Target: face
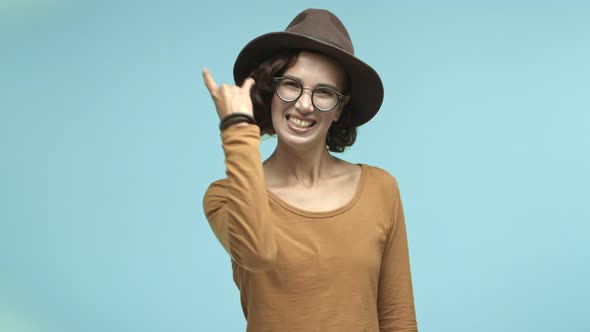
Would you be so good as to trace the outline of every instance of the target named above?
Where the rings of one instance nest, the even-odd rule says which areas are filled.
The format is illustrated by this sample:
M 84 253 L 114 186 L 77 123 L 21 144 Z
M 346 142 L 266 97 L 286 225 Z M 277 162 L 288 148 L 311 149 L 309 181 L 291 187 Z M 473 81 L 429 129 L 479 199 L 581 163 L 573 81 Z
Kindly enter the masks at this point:
M 318 145 L 325 146 L 326 137 L 331 124 L 341 115 L 344 104 L 348 101 L 348 97 L 331 111 L 323 112 L 316 109 L 312 103 L 311 90 L 305 89 L 297 101 L 285 102 L 274 93 L 271 105 L 272 121 L 275 131 L 280 141 L 294 147 L 304 147 L 308 148 Z M 321 86 L 328 86 L 341 93 L 344 91 L 346 79 L 345 72 L 338 63 L 330 58 L 320 54 L 301 51 L 294 64 L 282 75 L 296 79 L 306 88 L 312 89 Z

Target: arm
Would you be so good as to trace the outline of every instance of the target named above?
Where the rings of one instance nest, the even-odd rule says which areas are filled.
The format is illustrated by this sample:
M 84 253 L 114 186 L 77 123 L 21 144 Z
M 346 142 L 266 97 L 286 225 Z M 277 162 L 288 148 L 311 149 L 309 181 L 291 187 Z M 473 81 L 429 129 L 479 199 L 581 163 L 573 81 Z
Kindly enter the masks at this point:
M 276 257 L 277 247 L 271 223 L 268 219 L 269 209 L 259 148 L 259 127 L 254 125 L 233 125 L 221 133 L 225 157 L 227 179 L 218 181 L 210 185 L 203 199 L 203 205 L 206 216 L 213 231 L 220 242 L 234 261 L 248 270 L 255 271 L 265 270 L 271 268 Z
M 204 211 L 214 233 L 225 249 L 236 263 L 251 271 L 267 270 L 273 266 L 278 251 L 272 225 L 269 220 L 270 215 L 259 148 L 260 135 L 258 126 L 238 123 L 223 130 L 221 134 L 225 158 L 227 179 L 215 182 L 208 189 L 203 200 Z M 220 121 L 234 113 L 244 113 L 252 116 L 253 112 L 250 91 L 255 82 L 252 78 L 246 78 L 241 87 L 224 84 L 218 86 L 206 68 L 203 72 L 203 79 L 215 104 Z
M 396 182 L 394 182 L 394 199 L 392 215 L 392 223 L 389 229 L 382 259 L 379 284 L 378 303 L 379 326 L 381 332 L 403 332 L 417 331 L 410 267 L 408 246 L 405 222 L 402 204 L 400 194 Z

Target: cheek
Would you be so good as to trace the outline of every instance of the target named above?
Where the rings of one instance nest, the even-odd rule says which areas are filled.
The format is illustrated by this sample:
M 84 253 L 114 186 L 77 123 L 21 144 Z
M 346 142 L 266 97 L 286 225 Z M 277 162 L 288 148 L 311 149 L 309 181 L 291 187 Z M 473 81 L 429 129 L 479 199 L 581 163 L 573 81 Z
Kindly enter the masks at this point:
M 278 104 L 274 97 L 273 98 L 271 102 L 270 108 L 271 112 L 271 115 L 273 119 L 273 122 L 276 117 L 278 112 L 279 112 L 278 108 Z
M 270 111 L 272 123 L 274 128 L 276 128 L 283 116 L 283 109 L 282 105 L 281 100 L 276 100 L 278 99 L 276 96 L 272 98 Z
M 278 100 L 277 102 L 278 97 L 275 95 L 274 94 L 272 100 L 271 98 L 271 103 L 270 108 L 271 106 L 271 112 L 274 112 L 278 105 Z
M 277 117 L 281 117 L 284 112 L 287 105 L 275 95 L 271 101 L 271 105 L 270 110 L 271 108 L 271 114 L 274 120 Z

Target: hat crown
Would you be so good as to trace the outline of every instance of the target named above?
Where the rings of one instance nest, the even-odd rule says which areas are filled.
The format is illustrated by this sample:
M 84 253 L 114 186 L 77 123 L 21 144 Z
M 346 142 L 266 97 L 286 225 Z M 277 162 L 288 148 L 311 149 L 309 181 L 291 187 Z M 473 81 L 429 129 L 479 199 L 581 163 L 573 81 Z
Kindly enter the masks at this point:
M 288 32 L 301 34 L 335 46 L 352 55 L 354 54 L 354 50 L 351 39 L 348 32 L 341 21 L 331 12 L 327 10 L 317 9 L 307 9 L 296 16 L 284 31 Z

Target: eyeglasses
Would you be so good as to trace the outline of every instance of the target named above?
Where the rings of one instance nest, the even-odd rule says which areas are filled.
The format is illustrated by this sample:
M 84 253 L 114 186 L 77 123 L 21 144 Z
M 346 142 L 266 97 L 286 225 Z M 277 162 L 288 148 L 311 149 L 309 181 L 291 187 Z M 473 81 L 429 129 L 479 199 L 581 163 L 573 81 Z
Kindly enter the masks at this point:
M 311 90 L 311 100 L 314 107 L 321 111 L 325 112 L 330 111 L 335 108 L 338 104 L 344 100 L 346 96 L 328 87 L 319 87 L 312 89 L 303 87 L 301 83 L 294 79 L 287 77 L 273 77 L 272 79 L 276 94 L 280 99 L 286 102 L 292 102 L 298 100 L 303 93 L 303 90 Z

